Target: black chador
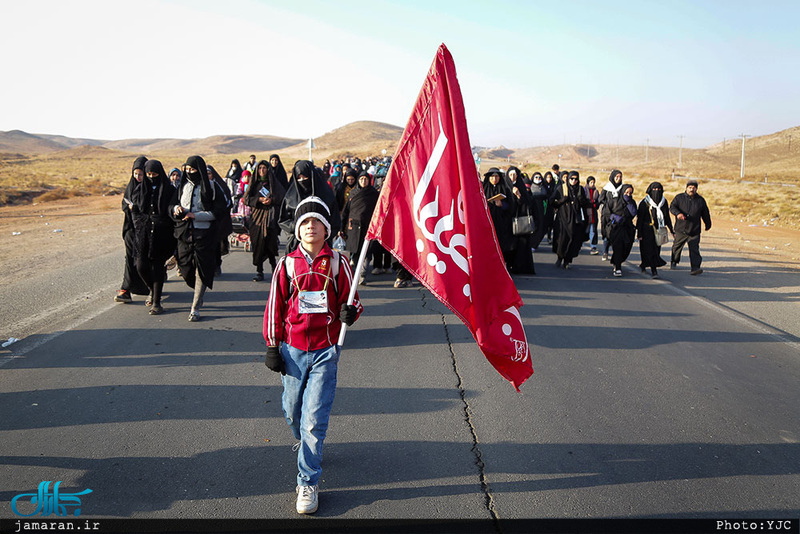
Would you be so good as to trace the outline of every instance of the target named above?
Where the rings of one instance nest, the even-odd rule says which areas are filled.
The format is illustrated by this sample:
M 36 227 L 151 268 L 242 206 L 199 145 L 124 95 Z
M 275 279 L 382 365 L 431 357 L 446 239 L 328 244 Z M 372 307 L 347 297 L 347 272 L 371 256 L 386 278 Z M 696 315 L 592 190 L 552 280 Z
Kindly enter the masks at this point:
M 209 180 L 205 161 L 199 156 L 190 156 L 185 164 L 186 168 L 193 168 L 196 172 L 183 171 L 177 191 L 176 206 L 171 206 L 170 213 L 174 220 L 178 254 L 177 259 L 181 274 L 188 286 L 195 288 L 197 272 L 204 287 L 213 288 L 218 246 L 217 220 L 223 218 L 227 211 L 227 198 L 216 183 Z M 184 214 L 175 215 L 175 208 L 180 205 Z M 185 214 L 190 211 L 194 214 L 194 218 L 187 218 Z
M 649 267 L 653 276 L 657 276 L 657 268 L 666 265 L 666 261 L 661 258 L 661 245 L 657 239 L 658 233 L 668 229 L 670 234 L 674 234 L 673 226 L 669 212 L 669 206 L 663 194 L 663 186 L 658 182 L 653 182 L 648 187 L 645 198 L 639 204 L 637 214 L 637 235 L 639 239 L 641 258 L 640 267 L 642 271 Z
M 558 257 L 557 266 L 566 268 L 579 253 L 583 242 L 587 239 L 587 222 L 585 214 L 585 209 L 589 204 L 585 191 L 580 184 L 578 172 L 572 171 L 566 176 L 566 180 L 561 182 L 557 185 L 553 203 L 556 209 L 556 224 L 554 228 L 554 250 Z
M 255 280 L 259 281 L 263 279 L 264 262 L 268 260 L 274 270 L 278 254 L 280 229 L 278 223 L 279 210 L 284 199 L 286 191 L 279 177 L 280 172 L 286 177 L 281 164 L 279 173 L 275 173 L 267 161 L 263 160 L 256 165 L 255 175 L 252 179 L 245 198 L 245 204 L 251 207 L 249 230 L 253 256 L 252 260 L 257 272 Z
M 342 213 L 343 232 L 347 235 L 347 249 L 352 254 L 353 260 L 357 259 L 365 238 L 367 230 L 380 194 L 371 184 L 367 183 L 365 187 L 358 187 L 351 193 Z M 363 176 L 369 177 L 366 172 L 362 172 L 359 179 Z
M 512 230 L 513 218 L 516 212 L 516 200 L 508 184 L 498 168 L 492 167 L 484 175 L 483 188 L 495 232 L 504 260 L 506 267 L 509 271 L 514 258 L 513 254 L 514 238 Z M 497 183 L 492 183 L 493 178 Z
M 507 176 L 515 178 L 512 184 L 512 193 L 516 199 L 514 217 L 534 216 L 535 225 L 542 225 L 541 217 L 542 213 L 537 218 L 534 200 L 523 179 L 521 171 L 515 167 L 508 167 Z M 515 274 L 535 274 L 535 269 L 532 251 L 534 238 L 534 234 L 514 235 L 512 247 L 513 251 L 513 258 L 510 265 L 510 273 Z M 535 226 L 534 231 L 539 229 Z
M 616 273 L 621 274 L 621 264 L 627 260 L 632 248 L 635 237 L 635 227 L 633 221 L 637 214 L 637 206 L 633 198 L 633 186 L 625 184 L 620 187 L 621 194 L 610 202 L 609 225 L 608 233 L 613 253 L 610 259 Z
M 142 181 L 135 184 L 132 189 L 131 200 L 133 204 L 131 208 L 135 235 L 134 244 L 135 263 L 138 273 L 150 290 L 151 314 L 161 313 L 161 295 L 166 276 L 165 263 L 175 251 L 174 225 L 170 215 L 170 206 L 176 202 L 176 190 L 171 184 L 160 161 L 156 160 L 149 160 L 144 165 L 145 175 Z
M 327 239 L 332 242 L 332 236 L 337 235 L 341 227 L 341 214 L 333 191 L 322 174 L 321 169 L 315 168 L 312 162 L 307 160 L 298 160 L 293 167 L 291 182 L 282 203 L 278 221 L 280 226 L 289 236 L 286 248 L 287 254 L 297 248 L 298 244 L 295 234 L 295 210 L 301 201 L 311 196 L 316 196 L 321 198 L 330 211 L 331 236 Z M 300 180 L 301 177 L 306 179 Z
M 126 254 L 122 285 L 121 290 L 140 295 L 148 295 L 149 289 L 146 284 L 137 271 L 135 259 L 135 232 L 133 218 L 133 202 L 132 197 L 134 188 L 138 182 L 136 180 L 133 175 L 134 171 L 139 170 L 143 173 L 147 159 L 145 156 L 137 157 L 132 167 L 131 176 L 124 193 L 122 203 L 122 209 L 124 213 L 123 229 L 122 236 L 125 244 Z

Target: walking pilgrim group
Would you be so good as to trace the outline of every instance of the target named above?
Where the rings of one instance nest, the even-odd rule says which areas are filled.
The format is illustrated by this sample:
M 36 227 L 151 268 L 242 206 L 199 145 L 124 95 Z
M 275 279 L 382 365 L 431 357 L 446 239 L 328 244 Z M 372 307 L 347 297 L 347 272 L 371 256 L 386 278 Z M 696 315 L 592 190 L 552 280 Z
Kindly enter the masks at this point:
M 323 446 L 334 398 L 341 347 L 336 342 L 344 325 L 352 326 L 363 310 L 356 290 L 351 293 L 353 278 L 349 258 L 329 246 L 334 236 L 349 244 L 351 255 L 360 249 L 379 194 L 373 186 L 375 170 L 360 162 L 341 167 L 329 164 L 327 172 L 304 159 L 294 164 L 290 182 L 277 154 L 259 162 L 252 155 L 247 169 L 234 160 L 225 179 L 199 156 L 189 157 L 181 169 L 172 169 L 168 176 L 160 161 L 140 157 L 135 160 L 122 203 L 125 218 L 122 231 L 127 253 L 122 286 L 114 300 L 130 303 L 132 293 L 146 295 L 150 314 L 158 315 L 164 312 L 161 301 L 169 260 L 173 258 L 181 276 L 194 292 L 188 321 L 198 321 L 206 290 L 213 288 L 214 278 L 221 273 L 222 256 L 228 252 L 228 238 L 233 229 L 232 213 L 246 213 L 256 273 L 254 281 L 264 280 L 264 262 L 272 266 L 272 281 L 261 328 L 266 342 L 265 365 L 281 375 L 283 415 L 297 443 L 296 512 L 309 515 L 317 510 Z M 278 258 L 279 233 L 282 229 L 289 234 L 285 255 Z M 334 172 L 340 172 L 339 180 L 330 181 Z M 380 250 L 374 249 L 375 259 L 383 257 Z
M 336 377 L 342 348 L 336 342 L 344 325 L 351 326 L 364 311 L 357 292 L 350 289 L 355 282 L 350 266 L 363 245 L 389 161 L 326 162 L 322 169 L 303 159 L 293 165 L 290 181 L 278 155 L 259 161 L 253 154 L 244 167 L 235 159 L 224 178 L 200 156 L 190 156 L 182 166 L 166 173 L 161 161 L 136 157 L 122 203 L 124 214 L 123 232 L 126 254 L 122 286 L 114 300 L 131 303 L 131 294 L 145 295 L 150 315 L 163 314 L 162 294 L 168 268 L 176 267 L 186 284 L 194 290 L 188 321 L 198 321 L 207 289 L 212 289 L 233 230 L 232 213 L 244 218 L 251 243 L 255 282 L 264 280 L 264 263 L 271 264 L 272 278 L 261 330 L 266 343 L 265 365 L 281 375 L 283 415 L 297 443 L 296 512 L 306 515 L 318 510 L 323 448 L 336 387 Z M 642 271 L 649 267 L 654 278 L 665 261 L 659 257 L 668 232 L 673 234 L 672 266 L 679 264 L 682 248 L 688 243 L 692 274 L 702 273 L 699 249 L 701 221 L 708 231 L 711 222 L 707 206 L 692 180 L 668 207 L 660 182 L 651 183 L 638 206 L 633 198 L 633 186 L 623 183 L 621 171 L 612 171 L 608 183 L 599 192 L 592 176 L 583 187 L 577 171 L 561 172 L 555 165 L 553 171 L 528 177 L 515 166 L 504 172 L 492 167 L 483 177 L 483 190 L 505 264 L 512 274 L 535 274 L 533 253 L 546 237 L 557 257 L 556 265 L 567 270 L 586 240 L 590 241 L 592 254 L 599 255 L 598 240 L 603 238 L 603 260 L 608 259 L 618 277 L 637 236 L 640 242 Z M 397 271 L 396 287 L 407 287 L 412 277 L 375 241 L 367 254 L 372 257 L 373 274 L 386 274 L 391 264 Z M 279 238 L 282 230 L 288 234 L 284 255 L 279 258 Z
M 568 269 L 586 241 L 590 244 L 590 255 L 600 255 L 599 242 L 602 237 L 602 260 L 611 262 L 614 277 L 622 277 L 622 264 L 628 259 L 634 243 L 638 240 L 641 254 L 640 268 L 643 273 L 649 268 L 652 278 L 658 278 L 658 268 L 668 264 L 661 256 L 661 248 L 672 238 L 670 268 L 675 270 L 680 262 L 683 248 L 688 245 L 692 276 L 702 274 L 699 246 L 702 223 L 707 232 L 711 227 L 710 213 L 706 201 L 697 193 L 698 181 L 689 179 L 685 190 L 668 203 L 661 183 L 652 181 L 638 205 L 634 199 L 634 186 L 623 182 L 623 173 L 617 169 L 610 172 L 608 183 L 598 190 L 594 176 L 589 176 L 585 186 L 581 185 L 579 171 L 561 171 L 557 164 L 551 170 L 545 173 L 535 172 L 529 177 L 513 165 L 504 171 L 493 166 L 483 175 L 483 188 L 499 245 L 508 271 L 512 274 L 535 274 L 533 255 L 545 238 L 557 257 L 555 264 L 558 268 Z M 676 216 L 674 225 L 671 216 Z
M 132 302 L 132 295 L 143 295 L 150 314 L 163 314 L 162 293 L 168 270 L 175 268 L 194 293 L 189 314 L 189 322 L 199 322 L 206 291 L 213 288 L 215 277 L 221 275 L 222 258 L 229 252 L 229 237 L 233 230 L 232 215 L 242 216 L 252 251 L 252 262 L 255 269 L 254 281 L 263 281 L 265 262 L 275 270 L 279 256 L 280 234 L 286 232 L 286 255 L 296 249 L 299 241 L 295 231 L 295 213 L 299 205 L 310 196 L 320 199 L 328 209 L 331 232 L 327 240 L 330 245 L 337 236 L 353 259 L 357 257 L 378 198 L 380 183 L 388 170 L 389 158 L 362 160 L 356 158 L 335 162 L 327 161 L 321 169 L 310 161 L 300 160 L 293 166 L 290 181 L 279 156 L 275 154 L 259 162 L 254 154 L 244 166 L 235 158 L 224 178 L 200 156 L 190 156 L 181 168 L 172 168 L 168 176 L 160 161 L 140 156 L 134 161 L 129 182 L 124 193 L 122 207 L 124 214 L 123 232 L 126 254 L 122 285 L 114 297 L 117 302 Z M 398 271 L 395 287 L 409 287 L 411 276 L 376 242 L 370 246 L 369 256 L 374 262 L 373 275 L 389 273 L 392 266 Z M 366 282 L 363 274 L 359 283 Z

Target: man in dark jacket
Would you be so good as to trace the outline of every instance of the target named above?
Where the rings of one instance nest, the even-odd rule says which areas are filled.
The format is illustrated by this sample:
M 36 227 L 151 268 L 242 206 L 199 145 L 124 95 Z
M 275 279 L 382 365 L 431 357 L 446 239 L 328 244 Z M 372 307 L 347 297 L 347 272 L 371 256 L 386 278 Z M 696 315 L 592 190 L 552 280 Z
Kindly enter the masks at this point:
M 709 210 L 705 199 L 697 193 L 698 185 L 697 180 L 688 180 L 686 188 L 686 192 L 676 195 L 670 206 L 670 213 L 676 216 L 675 228 L 675 238 L 673 244 L 671 258 L 671 269 L 675 269 L 680 260 L 681 252 L 684 246 L 688 243 L 691 269 L 690 275 L 698 275 L 704 272 L 701 268 L 702 258 L 699 251 L 699 246 L 701 231 L 701 220 L 705 227 L 705 231 L 709 231 L 712 225 Z

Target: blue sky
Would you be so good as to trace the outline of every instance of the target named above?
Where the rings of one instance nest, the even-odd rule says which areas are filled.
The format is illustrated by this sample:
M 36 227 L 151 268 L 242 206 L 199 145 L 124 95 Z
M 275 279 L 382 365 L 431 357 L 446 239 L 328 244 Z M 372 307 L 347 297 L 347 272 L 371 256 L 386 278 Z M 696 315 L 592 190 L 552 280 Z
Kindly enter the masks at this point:
M 195 138 L 218 134 L 266 134 L 299 138 L 316 137 L 355 120 L 374 120 L 404 126 L 439 43 L 445 43 L 453 54 L 465 103 L 471 141 L 474 145 L 516 147 L 569 143 L 677 145 L 703 147 L 744 134 L 761 135 L 800 125 L 800 2 L 794 1 L 467 1 L 281 1 L 227 0 L 223 2 L 178 0 L 101 1 L 97 0 L 31 1 L 4 2 L 0 10 L 0 46 L 4 51 L 5 78 L 0 84 L 0 129 L 105 139 L 165 137 Z

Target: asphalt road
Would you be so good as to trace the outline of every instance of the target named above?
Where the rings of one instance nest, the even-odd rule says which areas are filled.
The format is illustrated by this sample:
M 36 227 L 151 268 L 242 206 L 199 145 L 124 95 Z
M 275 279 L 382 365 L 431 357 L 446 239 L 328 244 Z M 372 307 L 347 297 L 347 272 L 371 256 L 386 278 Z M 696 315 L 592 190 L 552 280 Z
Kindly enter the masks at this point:
M 366 312 L 347 335 L 324 460 L 319 518 L 466 518 L 507 520 L 517 518 L 598 518 L 799 517 L 800 506 L 800 356 L 797 272 L 729 257 L 710 246 L 704 249 L 706 274 L 690 278 L 687 269 L 664 271 L 657 282 L 627 264 L 623 279 L 612 278 L 609 265 L 583 253 L 570 271 L 556 270 L 551 252 L 536 253 L 538 276 L 515 278 L 526 305 L 521 310 L 532 350 L 535 373 L 519 394 L 489 366 L 464 326 L 423 288 L 393 289 L 391 276 L 372 277 L 361 292 Z M 293 440 L 280 412 L 280 377 L 264 367 L 261 322 L 269 284 L 252 282 L 249 255 L 238 249 L 224 260 L 225 273 L 207 295 L 201 323 L 187 322 L 191 290 L 174 277 L 166 285 L 165 315 L 150 316 L 141 300 L 125 305 L 110 301 L 122 270 L 120 255 L 110 255 L 65 268 L 63 282 L 42 293 L 42 280 L 29 279 L 1 294 L 0 314 L 9 336 L 15 327 L 23 339 L 0 352 L 0 518 L 13 518 L 10 502 L 14 496 L 34 491 L 41 480 L 62 481 L 63 491 L 94 490 L 83 499 L 82 516 L 152 518 L 294 518 L 295 458 Z M 57 306 L 46 298 L 60 291 Z

